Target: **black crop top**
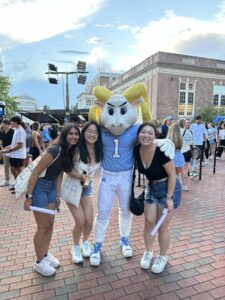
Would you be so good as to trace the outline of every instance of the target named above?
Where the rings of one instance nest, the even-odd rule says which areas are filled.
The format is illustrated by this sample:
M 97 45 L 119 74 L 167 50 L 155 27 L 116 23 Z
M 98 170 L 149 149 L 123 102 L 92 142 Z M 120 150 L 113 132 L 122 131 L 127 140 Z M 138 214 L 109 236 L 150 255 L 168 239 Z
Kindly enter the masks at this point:
M 160 147 L 156 147 L 154 155 L 150 166 L 146 169 L 145 168 L 142 163 L 140 156 L 140 146 L 142 145 L 138 144 L 140 145 L 136 145 L 134 151 L 134 156 L 136 160 L 137 164 L 137 167 L 140 173 L 145 174 L 147 179 L 150 180 L 160 180 L 168 176 L 164 168 L 162 166 L 171 160 L 166 156 L 165 156 L 164 152 L 160 151 Z

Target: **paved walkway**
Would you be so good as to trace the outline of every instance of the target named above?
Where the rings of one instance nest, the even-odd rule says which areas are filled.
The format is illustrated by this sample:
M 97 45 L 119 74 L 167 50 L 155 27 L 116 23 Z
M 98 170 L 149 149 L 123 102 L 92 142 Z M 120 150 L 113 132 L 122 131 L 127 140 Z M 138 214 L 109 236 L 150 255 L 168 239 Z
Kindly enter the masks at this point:
M 64 204 L 60 213 L 56 217 L 55 227 L 51 251 L 61 260 L 61 266 L 54 278 L 44 278 L 32 271 L 34 260 L 34 251 L 32 239 L 35 231 L 35 225 L 32 213 L 23 211 L 22 205 L 23 199 L 16 200 L 9 192 L 7 188 L 0 188 L 0 299 L 94 299 L 136 299 L 153 299 L 160 300 L 169 299 L 173 300 L 180 299 L 225 299 L 225 163 L 225 157 L 221 160 L 217 162 L 216 176 L 212 174 L 212 165 L 203 167 L 202 182 L 195 179 L 191 181 L 190 191 L 183 193 L 181 206 L 173 222 L 171 233 L 172 239 L 169 251 L 170 260 L 167 267 L 161 275 L 155 275 L 148 271 L 141 270 L 139 264 L 144 248 L 142 235 L 143 225 L 143 217 L 134 217 L 131 239 L 134 251 L 134 255 L 132 259 L 127 260 L 122 257 L 119 247 L 118 232 L 117 207 L 114 208 L 104 246 L 104 255 L 103 262 L 99 268 L 90 267 L 88 259 L 81 265 L 75 265 L 71 263 L 70 251 L 72 244 L 71 230 L 73 226 L 73 219 Z M 3 168 L 0 164 L 0 180 L 2 180 Z M 158 250 L 157 244 L 154 248 L 155 255 Z

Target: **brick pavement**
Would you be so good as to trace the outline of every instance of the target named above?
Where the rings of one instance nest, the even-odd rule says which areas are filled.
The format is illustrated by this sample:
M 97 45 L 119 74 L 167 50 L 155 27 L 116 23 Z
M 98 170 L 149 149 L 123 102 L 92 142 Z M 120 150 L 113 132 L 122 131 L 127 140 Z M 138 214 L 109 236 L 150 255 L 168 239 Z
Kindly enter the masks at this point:
M 167 267 L 161 275 L 155 275 L 148 271 L 140 270 L 139 262 L 143 253 L 144 245 L 142 236 L 143 222 L 143 217 L 134 217 L 131 239 L 134 251 L 134 257 L 128 260 L 123 258 L 119 249 L 118 232 L 117 207 L 114 208 L 104 246 L 104 253 L 103 262 L 99 268 L 90 267 L 88 259 L 84 261 L 83 265 L 75 265 L 71 263 L 70 251 L 72 244 L 71 230 L 73 226 L 73 220 L 65 205 L 62 205 L 61 213 L 56 216 L 55 228 L 53 237 L 51 251 L 61 260 L 61 266 L 54 278 L 44 278 L 32 271 L 34 259 L 34 251 L 32 239 L 35 231 L 35 225 L 32 213 L 23 211 L 22 204 L 22 199 L 16 200 L 9 192 L 7 188 L 0 188 L 0 299 L 20 299 L 24 300 L 33 299 L 108 299 L 152 299 L 159 300 L 170 299 L 174 300 L 179 299 L 225 299 L 225 208 L 224 204 L 225 188 L 225 156 L 222 160 L 218 161 L 216 175 L 212 175 L 212 165 L 203 167 L 203 174 L 201 183 L 196 179 L 191 181 L 190 191 L 183 193 L 181 206 L 173 222 L 171 233 L 172 239 L 169 251 L 170 260 Z M 3 168 L 0 164 L 0 180 L 2 180 Z M 157 254 L 158 248 L 156 244 L 153 251 Z

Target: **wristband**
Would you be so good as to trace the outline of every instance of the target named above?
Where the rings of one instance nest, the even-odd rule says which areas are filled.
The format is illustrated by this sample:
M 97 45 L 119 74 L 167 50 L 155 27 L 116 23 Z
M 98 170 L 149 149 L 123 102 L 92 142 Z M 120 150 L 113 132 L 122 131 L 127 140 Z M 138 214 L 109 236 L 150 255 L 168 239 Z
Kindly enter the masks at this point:
M 170 199 L 173 199 L 173 195 L 171 195 L 167 194 L 166 197 Z

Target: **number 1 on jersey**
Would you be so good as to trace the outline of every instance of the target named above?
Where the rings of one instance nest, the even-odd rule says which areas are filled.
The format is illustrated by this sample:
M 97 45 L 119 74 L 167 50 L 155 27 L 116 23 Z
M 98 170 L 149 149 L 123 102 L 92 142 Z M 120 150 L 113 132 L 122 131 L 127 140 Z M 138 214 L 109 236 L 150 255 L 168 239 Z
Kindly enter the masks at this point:
M 114 139 L 114 144 L 115 146 L 114 151 L 113 158 L 119 158 L 120 157 L 119 150 L 119 139 Z

